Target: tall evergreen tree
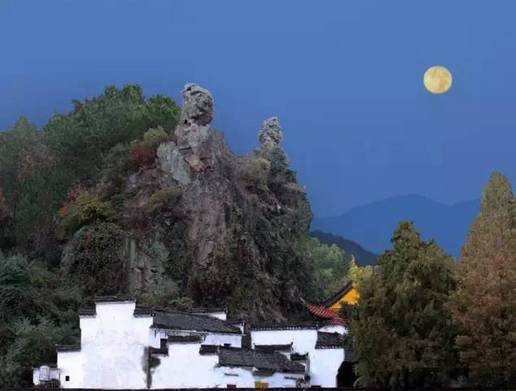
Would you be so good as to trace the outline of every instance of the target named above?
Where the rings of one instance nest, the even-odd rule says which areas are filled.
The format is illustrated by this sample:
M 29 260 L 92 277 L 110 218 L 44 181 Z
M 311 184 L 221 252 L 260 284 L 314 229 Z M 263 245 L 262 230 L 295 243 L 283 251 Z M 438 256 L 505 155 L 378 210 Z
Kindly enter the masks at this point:
M 493 173 L 483 193 L 481 209 L 471 228 L 463 249 L 457 268 L 458 289 L 452 300 L 454 319 L 459 329 L 457 343 L 462 363 L 468 368 L 471 382 L 484 386 L 516 387 L 516 216 L 515 201 L 510 183 L 506 177 L 499 173 Z
M 395 231 L 392 240 L 393 248 L 381 256 L 372 276 L 363 283 L 357 317 L 352 321 L 351 330 L 354 339 L 355 351 L 358 361 L 357 368 L 360 384 L 364 386 L 399 388 L 428 386 L 445 384 L 453 367 L 454 357 L 453 343 L 454 337 L 450 312 L 447 307 L 449 294 L 454 288 L 453 261 L 432 241 L 423 241 L 412 224 L 408 222 L 401 222 Z

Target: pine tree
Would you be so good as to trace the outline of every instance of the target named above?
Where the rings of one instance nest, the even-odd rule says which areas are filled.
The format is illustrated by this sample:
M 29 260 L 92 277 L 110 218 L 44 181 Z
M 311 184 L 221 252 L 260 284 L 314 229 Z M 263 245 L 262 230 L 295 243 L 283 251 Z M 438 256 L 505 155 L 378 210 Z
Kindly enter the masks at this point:
M 401 222 L 392 237 L 393 248 L 382 255 L 371 277 L 363 283 L 357 318 L 352 321 L 351 332 L 354 338 L 354 348 L 358 360 L 357 369 L 361 386 L 370 386 L 397 388 L 431 386 L 446 384 L 453 366 L 454 356 L 453 343 L 454 337 L 450 312 L 447 307 L 449 294 L 454 288 L 453 261 L 432 241 L 423 241 L 411 223 Z
M 484 191 L 480 212 L 473 224 L 463 248 L 460 260 L 457 266 L 458 289 L 452 300 L 453 316 L 459 330 L 457 341 L 461 361 L 469 371 L 470 382 L 485 386 L 494 386 L 503 387 L 516 386 L 516 215 L 515 202 L 510 181 L 500 173 L 493 173 Z

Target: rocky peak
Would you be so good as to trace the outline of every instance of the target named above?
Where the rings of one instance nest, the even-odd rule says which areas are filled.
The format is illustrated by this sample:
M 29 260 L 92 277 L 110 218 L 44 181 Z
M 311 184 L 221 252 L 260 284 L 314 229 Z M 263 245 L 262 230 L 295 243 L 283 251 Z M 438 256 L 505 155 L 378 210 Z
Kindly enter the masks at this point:
M 184 146 L 188 146 L 195 148 L 207 138 L 209 129 L 213 118 L 213 111 L 214 99 L 209 91 L 193 83 L 187 83 L 182 91 L 184 102 L 179 123 L 176 129 L 176 134 L 179 145 Z
M 161 144 L 157 151 L 158 159 L 162 170 L 182 185 L 188 185 L 191 181 L 192 173 L 202 171 L 206 168 L 206 164 L 201 160 L 206 157 L 202 145 L 209 137 L 209 131 L 213 116 L 213 107 L 214 101 L 211 93 L 207 90 L 193 83 L 187 83 L 182 91 L 184 102 L 181 114 L 180 120 L 175 130 L 177 140 L 177 144 L 173 141 Z
M 232 316 L 250 319 L 282 321 L 304 311 L 299 298 L 307 295 L 313 284 L 311 268 L 301 249 L 308 236 L 311 213 L 309 203 L 302 187 L 297 184 L 295 173 L 289 169 L 287 157 L 278 146 L 282 138 L 282 131 L 278 119 L 274 117 L 264 121 L 259 136 L 261 149 L 242 156 L 232 153 L 227 146 L 221 133 L 210 130 L 213 113 L 213 98 L 208 91 L 194 84 L 187 84 L 183 90 L 184 102 L 180 119 L 175 131 L 175 141 L 164 142 L 158 147 L 155 167 L 144 167 L 127 179 L 124 193 L 117 196 L 124 199 L 121 228 L 130 240 L 118 240 L 113 251 L 129 261 L 125 266 L 130 293 L 168 301 L 167 296 L 186 297 L 198 306 L 227 306 Z M 81 243 L 75 240 L 69 247 L 75 254 Z
M 262 126 L 259 132 L 259 140 L 261 147 L 267 149 L 271 149 L 278 146 L 281 142 L 283 137 L 282 129 L 278 117 L 272 117 L 267 119 L 263 122 Z

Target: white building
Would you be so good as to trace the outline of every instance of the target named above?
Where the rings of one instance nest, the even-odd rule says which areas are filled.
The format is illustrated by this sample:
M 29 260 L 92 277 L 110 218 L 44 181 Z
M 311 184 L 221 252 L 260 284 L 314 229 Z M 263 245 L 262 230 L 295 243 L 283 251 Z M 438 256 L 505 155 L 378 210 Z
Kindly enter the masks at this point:
M 342 336 L 347 330 L 341 324 L 319 327 L 314 324 L 250 327 L 245 328 L 243 324 L 227 321 L 225 312 L 218 310 L 191 313 L 158 311 L 138 308 L 133 300 L 123 300 L 111 297 L 96 299 L 95 309 L 80 311 L 81 343 L 76 346 L 57 346 L 57 365 L 34 368 L 33 381 L 36 386 L 51 381 L 58 382 L 62 388 L 119 389 L 207 388 L 302 387 L 308 386 L 335 387 L 338 370 L 345 358 Z M 250 341 L 250 346 L 242 346 L 243 341 Z

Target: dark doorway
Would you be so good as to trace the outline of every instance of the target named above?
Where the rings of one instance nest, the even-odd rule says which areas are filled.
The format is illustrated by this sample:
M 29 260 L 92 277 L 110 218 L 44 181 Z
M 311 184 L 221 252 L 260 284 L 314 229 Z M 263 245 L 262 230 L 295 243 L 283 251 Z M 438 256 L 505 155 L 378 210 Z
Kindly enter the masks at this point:
M 337 387 L 353 387 L 355 382 L 357 378 L 354 369 L 354 364 L 351 362 L 344 361 L 339 368 L 337 376 Z

